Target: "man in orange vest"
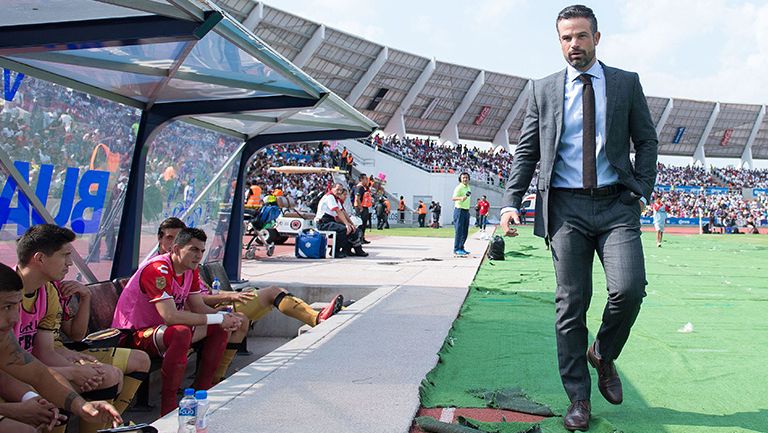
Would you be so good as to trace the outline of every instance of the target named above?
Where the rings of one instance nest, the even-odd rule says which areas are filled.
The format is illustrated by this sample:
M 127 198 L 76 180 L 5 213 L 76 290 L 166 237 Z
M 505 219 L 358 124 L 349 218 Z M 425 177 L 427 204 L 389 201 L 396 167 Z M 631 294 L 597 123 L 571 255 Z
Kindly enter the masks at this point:
M 404 198 L 403 196 L 400 196 L 399 204 L 398 206 L 399 216 L 399 220 L 401 224 L 403 224 L 405 219 L 405 213 L 406 207 L 405 203 Z
M 247 196 L 245 207 L 254 209 L 261 207 L 262 203 L 261 202 L 261 197 L 262 191 L 261 187 L 253 183 L 248 190 L 248 198 Z
M 365 239 L 365 232 L 366 228 L 372 228 L 371 223 L 371 214 L 370 209 L 373 205 L 373 200 L 370 188 L 370 181 L 367 175 L 362 172 L 359 177 L 359 183 L 355 186 L 353 206 L 362 220 L 361 228 L 362 240 L 363 245 L 371 242 Z
M 419 227 L 425 227 L 425 220 L 427 211 L 427 207 L 426 206 L 421 199 L 420 201 L 419 199 L 417 211 L 418 213 L 418 219 Z

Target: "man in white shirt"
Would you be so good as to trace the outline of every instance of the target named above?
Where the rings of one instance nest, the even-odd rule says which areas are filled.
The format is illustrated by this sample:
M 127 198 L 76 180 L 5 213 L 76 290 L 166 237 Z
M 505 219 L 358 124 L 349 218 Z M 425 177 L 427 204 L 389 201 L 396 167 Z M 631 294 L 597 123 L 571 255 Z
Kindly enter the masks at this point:
M 364 257 L 369 255 L 362 248 L 362 236 L 361 229 L 353 224 L 349 216 L 343 208 L 343 203 L 346 198 L 346 188 L 340 183 L 335 183 L 332 187 L 330 192 L 325 195 L 320 201 L 318 205 L 318 210 L 315 219 L 316 226 L 319 230 L 336 232 L 336 258 L 343 258 L 347 256 L 353 256 Z

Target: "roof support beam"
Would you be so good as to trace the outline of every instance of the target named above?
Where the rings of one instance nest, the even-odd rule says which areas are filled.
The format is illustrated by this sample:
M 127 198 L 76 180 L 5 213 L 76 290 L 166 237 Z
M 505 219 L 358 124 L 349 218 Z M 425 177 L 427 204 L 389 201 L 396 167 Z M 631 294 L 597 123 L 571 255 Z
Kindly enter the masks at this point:
M 715 105 L 703 132 L 696 149 L 693 155 L 693 162 L 700 162 L 702 167 L 707 168 L 706 161 L 705 148 L 705 144 L 709 136 L 714 125 L 720 110 L 720 104 L 718 101 Z
M 350 105 L 354 106 L 357 101 L 381 69 L 388 59 L 388 47 L 383 47 L 378 53 L 377 57 L 366 72 L 361 78 L 359 82 L 354 86 L 346 100 Z
M 669 98 L 666 106 L 656 126 L 656 131 L 657 137 L 661 136 L 661 133 L 668 120 L 669 117 L 674 107 L 673 99 Z
M 439 138 L 443 141 L 449 141 L 455 144 L 459 143 L 458 124 L 476 98 L 484 84 L 485 75 L 484 71 L 481 70 L 477 75 L 475 80 L 465 95 L 462 101 L 455 111 L 442 131 Z
M 243 22 L 243 25 L 250 31 L 255 33 L 256 28 L 263 19 L 263 4 L 259 2 L 255 4 Z
M 520 111 L 527 100 L 532 86 L 532 82 L 530 79 L 518 96 L 510 111 L 505 118 L 495 136 L 493 140 L 494 147 L 503 147 L 505 150 L 512 151 L 509 149 L 510 139 L 508 131 Z
M 78 21 L 20 25 L 3 27 L 3 38 L 0 38 L 0 55 L 6 56 L 25 52 L 46 51 L 63 51 L 75 49 L 147 44 L 156 43 L 189 41 L 197 38 L 195 33 L 204 23 L 162 16 L 153 15 Z
M 144 103 L 107 90 L 66 77 L 56 74 L 5 58 L 0 57 L 0 66 L 18 72 L 80 91 L 87 93 L 130 106 L 141 109 L 145 107 Z
M 316 30 L 310 39 L 305 45 L 300 52 L 292 62 L 295 65 L 300 68 L 304 67 L 311 57 L 317 50 L 325 39 L 325 25 L 320 25 Z
M 188 14 L 175 7 L 150 0 L 95 0 L 102 3 L 114 5 L 159 15 L 172 17 L 189 20 L 190 18 Z
M 766 106 L 762 106 L 758 114 L 754 123 L 743 152 L 741 158 L 741 167 L 744 168 L 745 167 L 751 169 L 753 168 L 752 147 L 755 140 L 759 131 L 766 114 Z
M 433 57 L 425 67 L 422 72 L 388 122 L 384 129 L 385 134 L 390 135 L 395 134 L 402 138 L 406 135 L 405 121 L 404 117 L 407 112 L 415 101 L 436 69 L 436 61 Z
M 220 113 L 245 112 L 263 110 L 276 110 L 288 108 L 312 108 L 317 102 L 317 100 L 305 98 L 301 98 L 280 95 L 282 96 L 256 97 L 252 98 L 230 99 L 191 101 L 164 103 L 158 103 L 153 106 L 152 111 L 166 117 L 173 118 L 177 117 Z

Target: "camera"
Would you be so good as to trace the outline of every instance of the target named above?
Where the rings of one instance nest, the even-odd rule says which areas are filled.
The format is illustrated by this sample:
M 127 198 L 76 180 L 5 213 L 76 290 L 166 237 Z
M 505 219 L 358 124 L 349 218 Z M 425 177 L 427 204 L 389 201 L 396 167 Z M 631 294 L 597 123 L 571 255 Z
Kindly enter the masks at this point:
M 467 191 L 466 194 L 466 196 L 471 196 L 471 191 Z

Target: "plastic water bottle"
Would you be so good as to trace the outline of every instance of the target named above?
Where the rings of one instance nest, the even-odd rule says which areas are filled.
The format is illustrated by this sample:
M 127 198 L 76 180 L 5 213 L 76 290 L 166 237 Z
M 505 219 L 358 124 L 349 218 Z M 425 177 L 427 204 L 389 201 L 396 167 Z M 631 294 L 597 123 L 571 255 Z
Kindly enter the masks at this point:
M 207 399 L 207 391 L 203 390 L 198 390 L 195 394 L 195 399 L 197 403 L 197 407 L 196 430 L 197 433 L 208 433 L 208 411 L 210 403 Z
M 184 391 L 184 396 L 179 403 L 178 414 L 179 426 L 178 433 L 196 433 L 196 428 L 197 402 L 195 399 L 195 391 L 191 388 L 186 388 Z
M 211 286 L 211 295 L 215 295 L 219 294 L 221 284 L 218 278 L 214 278 L 212 283 Z

